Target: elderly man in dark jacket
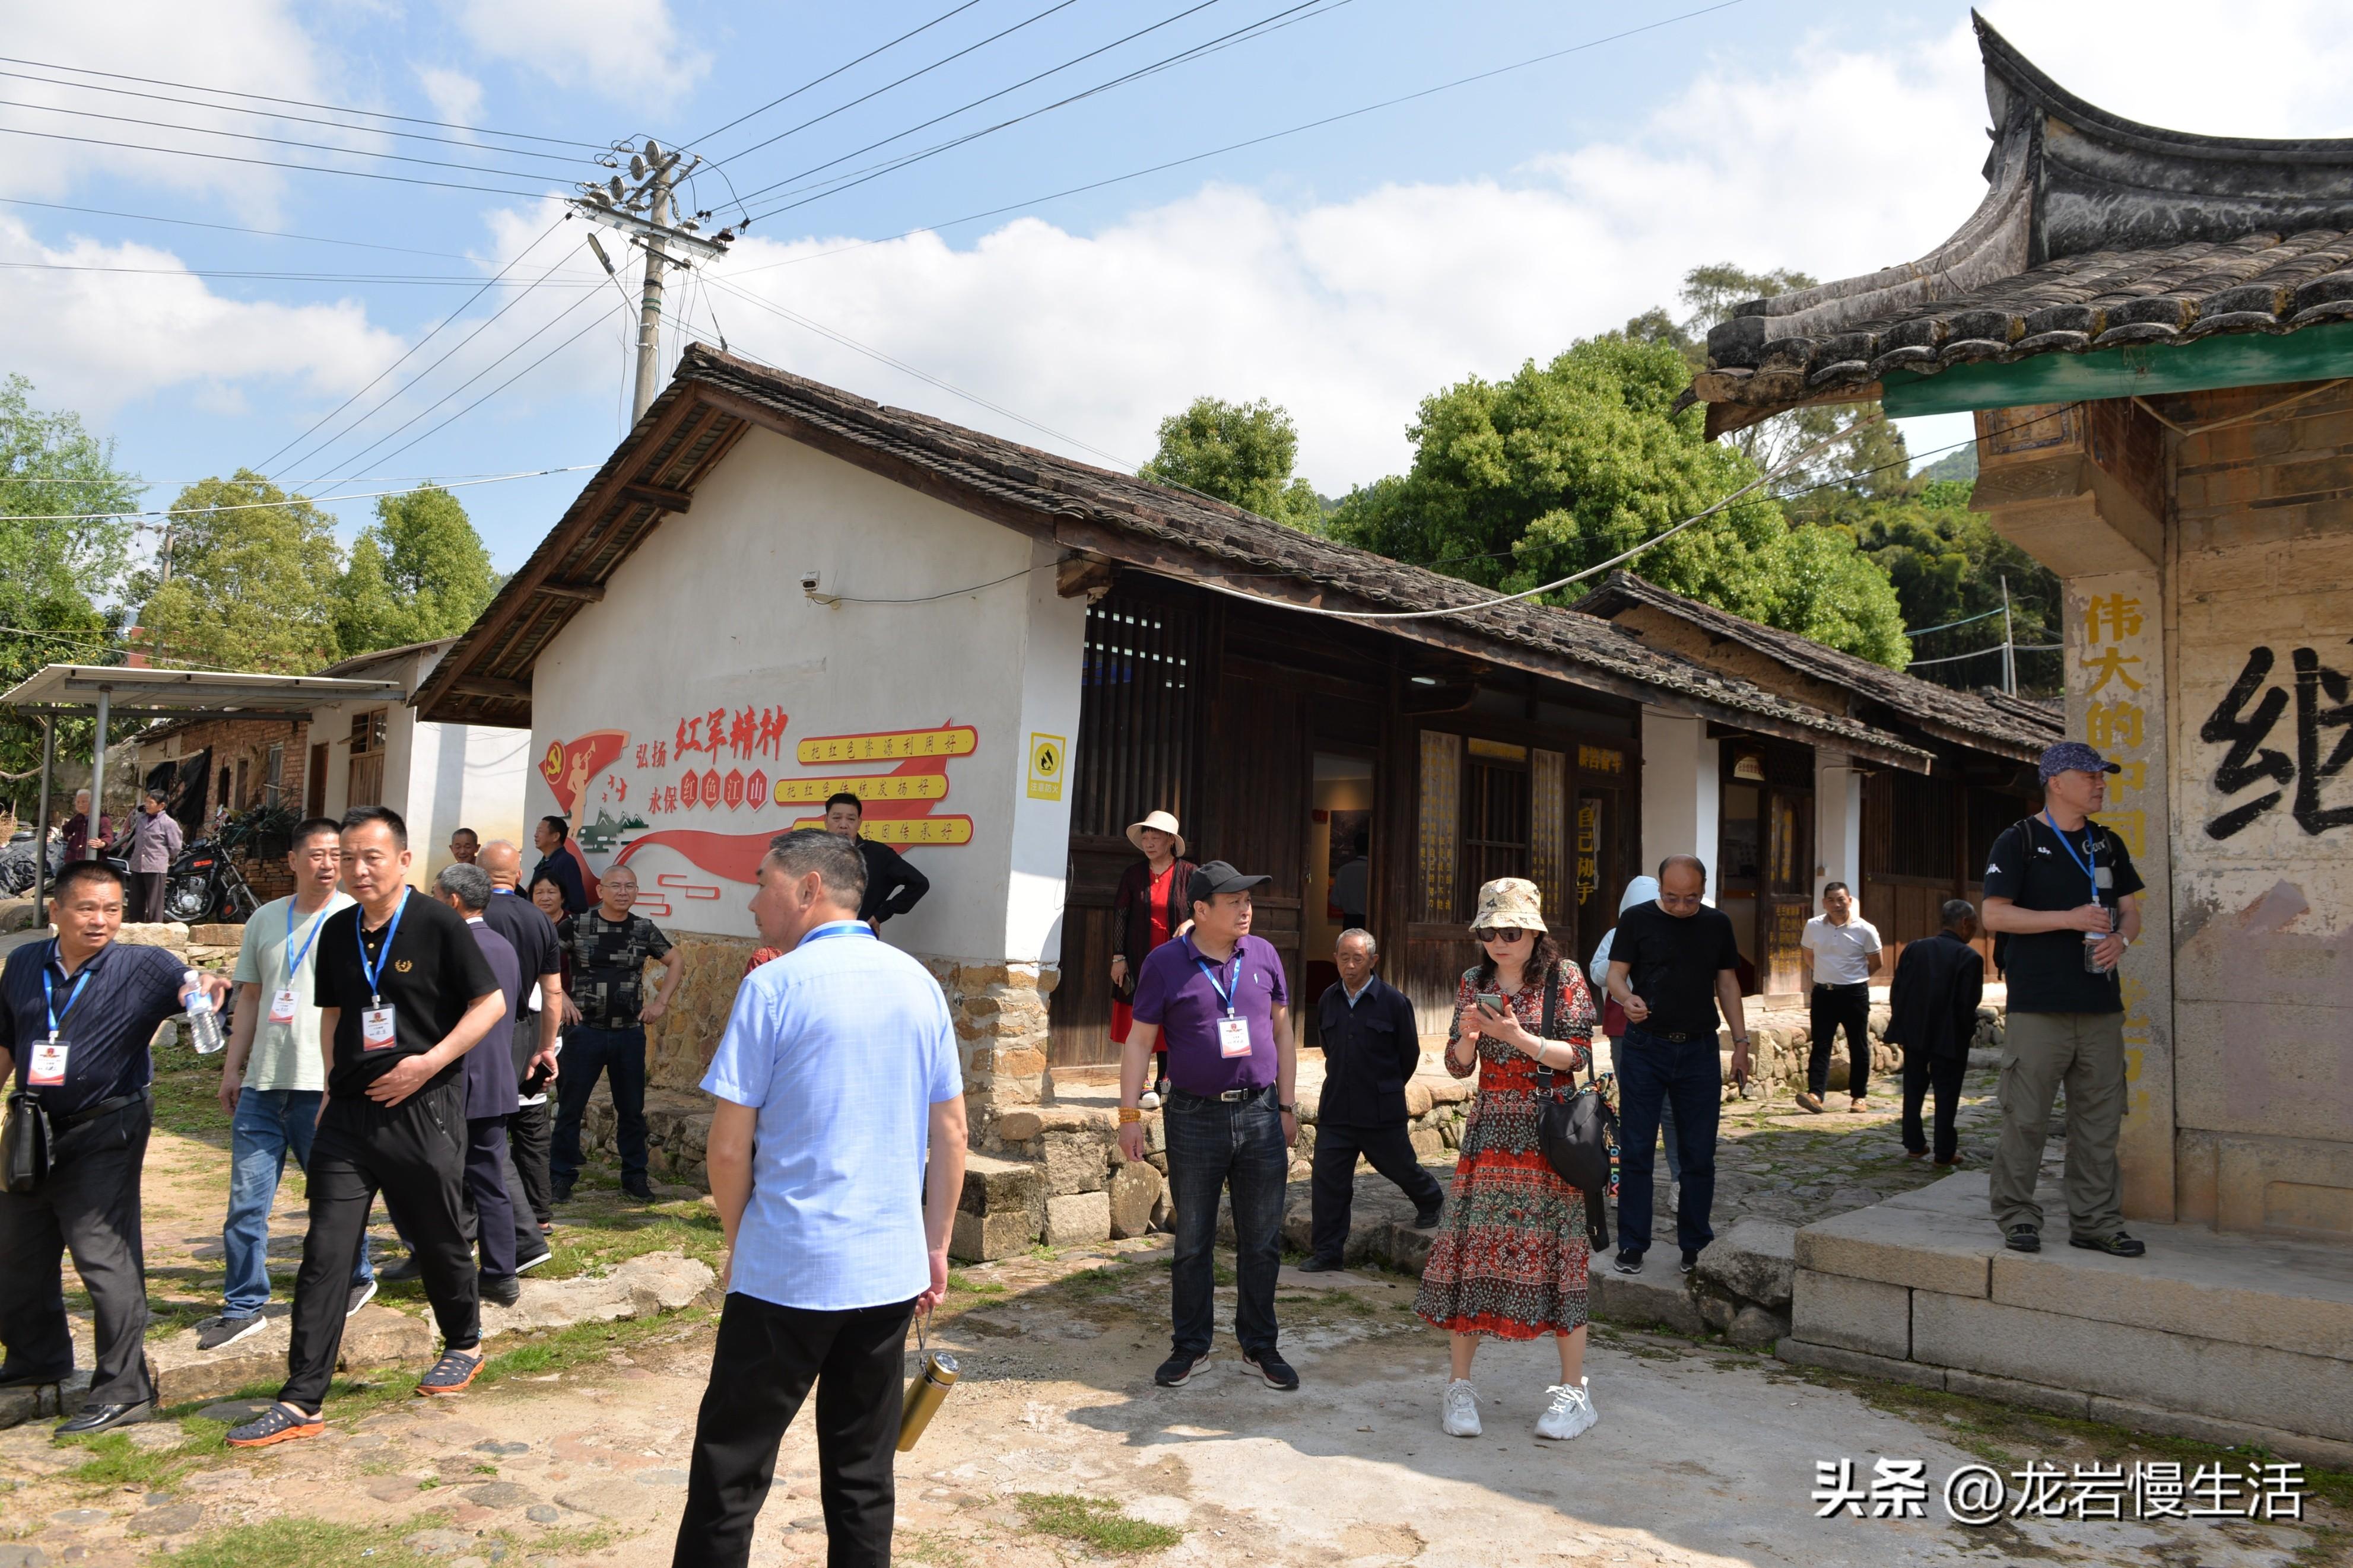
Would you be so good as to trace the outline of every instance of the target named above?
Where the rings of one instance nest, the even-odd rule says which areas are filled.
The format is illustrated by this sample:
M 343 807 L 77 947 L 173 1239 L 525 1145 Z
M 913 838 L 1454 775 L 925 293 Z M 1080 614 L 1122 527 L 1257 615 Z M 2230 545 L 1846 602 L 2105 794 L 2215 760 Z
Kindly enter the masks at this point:
M 1930 1152 L 1922 1126 L 1923 1098 L 1933 1089 L 1935 1163 L 1949 1167 L 1957 1163 L 1956 1111 L 1982 991 L 1983 958 L 1970 944 L 1977 932 L 1976 910 L 1967 900 L 1951 900 L 1941 907 L 1944 928 L 1935 936 L 1905 945 L 1890 991 L 1890 1019 L 1884 1038 L 1904 1049 L 1902 1137 L 1910 1158 L 1922 1159 Z
M 1335 962 L 1342 978 L 1319 999 L 1319 1031 L 1326 1070 L 1320 1094 L 1313 1160 L 1312 1254 L 1302 1271 L 1319 1272 L 1343 1268 L 1359 1154 L 1416 1203 L 1416 1228 L 1434 1228 L 1443 1209 L 1444 1188 L 1419 1163 L 1409 1137 L 1405 1087 L 1420 1065 L 1416 1016 L 1409 999 L 1373 973 L 1377 957 L 1376 940 L 1364 930 L 1349 929 L 1335 942 Z

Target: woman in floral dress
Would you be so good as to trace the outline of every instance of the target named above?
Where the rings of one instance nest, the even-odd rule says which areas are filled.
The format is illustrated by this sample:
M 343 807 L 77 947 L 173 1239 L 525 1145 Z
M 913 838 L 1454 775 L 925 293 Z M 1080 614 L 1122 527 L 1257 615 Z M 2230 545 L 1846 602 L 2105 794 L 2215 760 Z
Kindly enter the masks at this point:
M 1581 1372 L 1586 1342 L 1588 1253 L 1583 1195 L 1553 1172 L 1537 1139 L 1537 1068 L 1546 1065 L 1563 1076 L 1588 1068 L 1595 1009 L 1583 976 L 1547 934 L 1535 886 L 1523 879 L 1503 879 L 1482 886 L 1472 932 L 1486 960 L 1461 976 L 1445 1061 L 1457 1078 L 1479 1071 L 1478 1090 L 1466 1121 L 1444 1228 L 1433 1243 L 1414 1309 L 1422 1319 L 1451 1332 L 1451 1373 L 1442 1400 L 1441 1426 L 1450 1436 L 1476 1436 L 1482 1430 L 1470 1372 L 1481 1335 L 1520 1341 L 1555 1335 L 1562 1373 L 1535 1429 L 1541 1438 L 1573 1439 L 1598 1419 Z M 1552 1039 L 1542 1039 L 1546 985 L 1555 987 Z M 1504 999 L 1500 1014 L 1476 1001 L 1482 995 Z

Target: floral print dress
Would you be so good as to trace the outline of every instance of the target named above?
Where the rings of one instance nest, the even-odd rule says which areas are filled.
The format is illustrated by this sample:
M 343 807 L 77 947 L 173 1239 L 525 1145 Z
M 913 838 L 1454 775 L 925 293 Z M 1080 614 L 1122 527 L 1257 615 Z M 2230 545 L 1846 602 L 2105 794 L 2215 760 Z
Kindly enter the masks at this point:
M 1477 1043 L 1478 1090 L 1467 1118 L 1444 1226 L 1432 1245 L 1415 1304 L 1417 1314 L 1438 1328 L 1514 1340 L 1567 1334 L 1588 1321 L 1588 1249 L 1584 1196 L 1556 1174 L 1537 1144 L 1538 1067 L 1531 1057 L 1482 1037 Z M 1595 1008 L 1577 965 L 1564 960 L 1551 980 L 1557 988 L 1554 1037 L 1576 1047 L 1576 1072 L 1588 1068 Z M 1544 1000 L 1540 977 L 1507 998 L 1509 1007 L 1530 1035 L 1542 1035 Z M 1461 978 L 1445 1065 L 1458 1078 L 1474 1069 L 1457 1066 L 1451 1050 L 1476 991 L 1474 968 Z M 1567 1074 L 1555 1068 L 1557 1085 Z

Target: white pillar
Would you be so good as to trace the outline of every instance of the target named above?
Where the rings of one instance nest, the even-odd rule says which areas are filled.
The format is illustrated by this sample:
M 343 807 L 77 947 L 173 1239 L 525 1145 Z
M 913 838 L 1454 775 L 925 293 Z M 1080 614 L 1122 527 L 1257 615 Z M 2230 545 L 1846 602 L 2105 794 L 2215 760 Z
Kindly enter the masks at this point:
M 1816 909 L 1820 910 L 1822 889 L 1831 881 L 1845 882 L 1860 895 L 1861 867 L 1862 775 L 1845 753 L 1818 748 L 1816 753 L 1816 861 L 1813 887 Z
M 1718 742 L 1706 737 L 1704 719 L 1646 707 L 1642 714 L 1642 872 L 1652 872 L 1664 857 L 1676 854 L 1694 854 L 1710 867 L 1706 902 L 1715 904 L 1721 795 Z

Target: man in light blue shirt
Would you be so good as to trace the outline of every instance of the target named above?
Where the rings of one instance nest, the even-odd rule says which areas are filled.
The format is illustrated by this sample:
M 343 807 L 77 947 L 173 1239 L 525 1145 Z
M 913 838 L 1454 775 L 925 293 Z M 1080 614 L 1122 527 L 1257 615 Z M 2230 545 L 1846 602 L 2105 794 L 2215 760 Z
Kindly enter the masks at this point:
M 708 1143 L 708 1175 L 730 1249 L 725 1298 L 708 1389 L 701 1406 L 674 1561 L 681 1568 L 747 1563 L 754 1525 L 771 1482 L 780 1439 L 814 1383 L 820 1384 L 816 1426 L 830 1568 L 889 1563 L 894 1514 L 893 1455 L 902 1412 L 902 1348 L 913 1311 L 933 1308 L 945 1293 L 947 1237 L 963 1180 L 967 1128 L 953 1026 L 940 985 L 916 960 L 881 943 L 857 916 L 866 880 L 856 842 L 806 829 L 774 839 L 750 907 L 764 942 L 784 952 L 747 975 L 702 1087 L 718 1100 Z

